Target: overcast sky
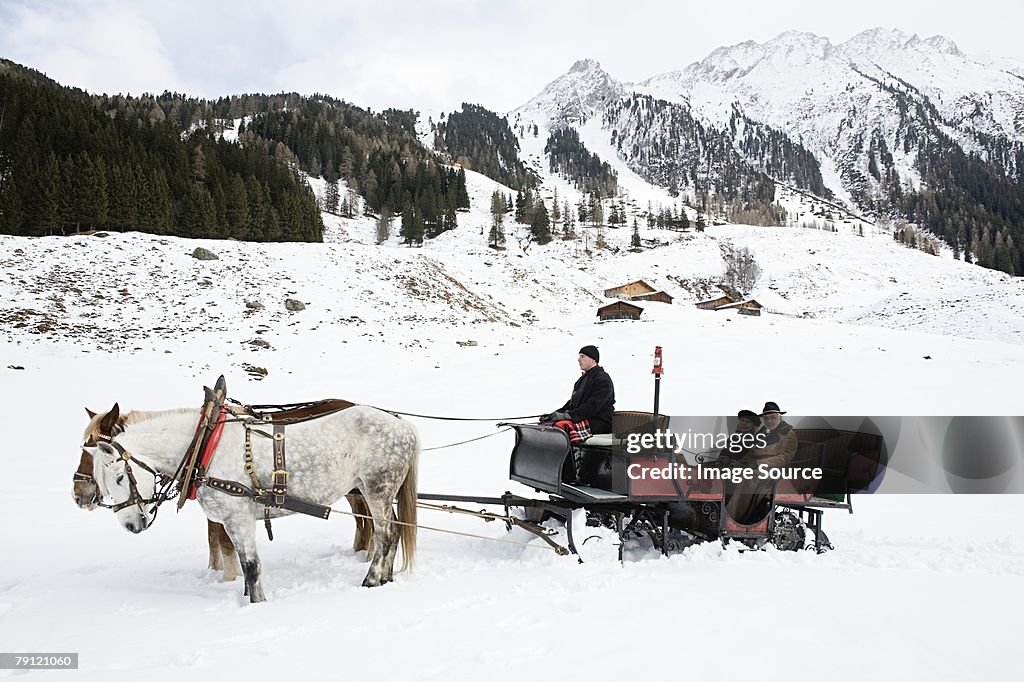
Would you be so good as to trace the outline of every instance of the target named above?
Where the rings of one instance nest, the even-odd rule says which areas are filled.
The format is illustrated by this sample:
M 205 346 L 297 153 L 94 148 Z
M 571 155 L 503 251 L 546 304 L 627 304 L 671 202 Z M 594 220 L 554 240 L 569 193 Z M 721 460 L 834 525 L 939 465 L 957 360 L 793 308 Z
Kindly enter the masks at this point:
M 1005 0 L 947 1 L 858 0 L 849 3 L 818 0 L 659 2 L 647 0 L 316 0 L 253 0 L 238 3 L 213 0 L 61 1 L 0 0 L 0 56 L 43 71 L 62 83 L 97 92 L 159 92 L 170 90 L 206 97 L 245 92 L 324 92 L 376 110 L 391 107 L 448 112 L 468 100 L 503 113 L 524 103 L 581 57 L 595 57 L 613 77 L 629 82 L 685 67 L 718 47 L 748 40 L 762 42 L 787 29 L 810 31 L 840 43 L 863 30 L 881 25 L 926 37 L 939 33 L 953 39 L 964 52 L 1024 59 L 1024 43 L 1018 36 L 1024 13 Z

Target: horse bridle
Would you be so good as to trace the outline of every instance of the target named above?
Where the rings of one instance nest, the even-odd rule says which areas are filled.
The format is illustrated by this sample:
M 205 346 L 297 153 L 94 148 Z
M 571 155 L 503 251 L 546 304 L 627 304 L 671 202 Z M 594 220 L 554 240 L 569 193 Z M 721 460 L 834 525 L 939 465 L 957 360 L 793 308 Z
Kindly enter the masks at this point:
M 129 497 L 125 502 L 114 504 L 106 504 L 99 496 L 99 488 L 97 484 L 97 505 L 104 508 L 108 508 L 115 512 L 135 504 L 141 505 L 151 504 L 155 505 L 151 512 L 155 516 L 160 504 L 168 498 L 166 490 L 169 486 L 161 485 L 162 481 L 168 478 L 136 458 L 128 450 L 112 439 L 121 432 L 112 430 L 112 436 L 99 436 L 98 439 L 104 441 L 117 451 L 119 458 L 125 463 L 125 472 L 129 480 Z M 145 498 L 139 493 L 136 479 L 131 466 L 132 462 L 154 476 L 155 482 L 155 492 L 153 497 Z M 96 484 L 95 478 L 87 474 L 76 472 L 73 477 L 73 481 L 89 482 Z
M 98 506 L 109 508 L 113 505 L 108 505 L 103 502 L 97 481 L 91 473 L 76 471 L 73 476 L 73 484 L 78 482 L 92 484 L 95 490 L 93 494 L 93 502 Z M 110 442 L 110 440 L 124 432 L 124 429 L 119 425 L 115 423 L 111 428 L 111 435 L 100 434 L 95 436 L 90 435 L 89 438 L 83 446 L 83 453 L 85 453 L 85 446 L 94 444 L 96 439 Z

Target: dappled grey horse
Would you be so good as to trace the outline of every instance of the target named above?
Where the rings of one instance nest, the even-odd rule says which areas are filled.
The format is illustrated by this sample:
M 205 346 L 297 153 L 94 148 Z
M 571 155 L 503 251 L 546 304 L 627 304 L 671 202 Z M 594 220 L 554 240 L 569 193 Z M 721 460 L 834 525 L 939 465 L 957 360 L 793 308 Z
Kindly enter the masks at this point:
M 399 543 L 403 551 L 403 569 L 412 566 L 416 541 L 416 487 L 420 442 L 414 426 L 397 417 L 371 407 L 357 406 L 316 419 L 287 426 L 288 496 L 314 504 L 331 505 L 355 488 L 361 492 L 371 516 L 374 539 L 364 586 L 376 586 L 390 581 Z M 157 480 L 151 471 L 166 476 L 174 475 L 195 432 L 200 411 L 181 409 L 150 413 L 146 420 L 131 424 L 110 440 L 83 447 L 93 458 L 94 477 L 101 495 L 112 499 L 121 525 L 136 534 L 150 525 L 149 501 L 154 495 Z M 201 484 L 196 497 L 208 518 L 223 525 L 238 554 L 251 602 L 266 600 L 260 579 L 261 567 L 255 541 L 256 520 L 263 516 L 263 507 L 250 497 L 237 497 Z M 244 465 L 245 428 L 240 422 L 226 422 L 219 446 L 206 473 L 207 477 L 249 485 L 250 478 Z M 272 438 L 252 439 L 254 474 L 262 481 L 271 482 L 273 467 Z M 292 513 L 285 509 L 271 508 L 271 519 Z

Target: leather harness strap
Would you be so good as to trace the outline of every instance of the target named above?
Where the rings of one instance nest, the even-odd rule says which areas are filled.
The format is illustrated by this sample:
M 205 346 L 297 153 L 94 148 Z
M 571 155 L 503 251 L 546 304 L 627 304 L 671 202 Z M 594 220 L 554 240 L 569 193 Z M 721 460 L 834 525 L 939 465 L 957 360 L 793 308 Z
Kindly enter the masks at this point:
M 275 423 L 273 427 L 274 433 L 273 437 L 274 469 L 272 476 L 272 486 L 274 505 L 278 507 L 283 505 L 287 493 L 288 473 L 286 469 L 285 450 L 285 425 Z
M 233 406 L 229 409 L 237 416 L 243 416 L 252 417 L 267 425 L 278 424 L 294 424 L 312 420 L 325 416 L 353 407 L 355 403 L 342 399 L 326 399 L 317 401 L 278 406 L 274 405 L 243 405 L 233 401 Z
M 272 495 L 268 493 L 260 494 L 256 491 L 242 484 L 232 481 L 227 481 L 211 477 L 205 478 L 205 484 L 212 488 L 236 497 L 247 497 L 252 499 L 257 503 L 270 507 Z M 288 497 L 286 497 L 281 509 L 317 517 L 327 519 L 332 511 L 331 507 Z

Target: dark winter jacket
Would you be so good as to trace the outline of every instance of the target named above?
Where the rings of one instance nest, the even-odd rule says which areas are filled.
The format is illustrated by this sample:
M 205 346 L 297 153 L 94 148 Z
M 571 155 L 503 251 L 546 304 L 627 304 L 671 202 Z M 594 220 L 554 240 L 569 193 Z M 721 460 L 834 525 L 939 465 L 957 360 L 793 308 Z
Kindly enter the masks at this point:
M 614 387 L 611 378 L 600 365 L 595 365 L 578 379 L 573 388 L 572 396 L 558 411 L 568 412 L 571 421 L 589 420 L 592 433 L 612 433 L 612 417 L 614 410 Z

